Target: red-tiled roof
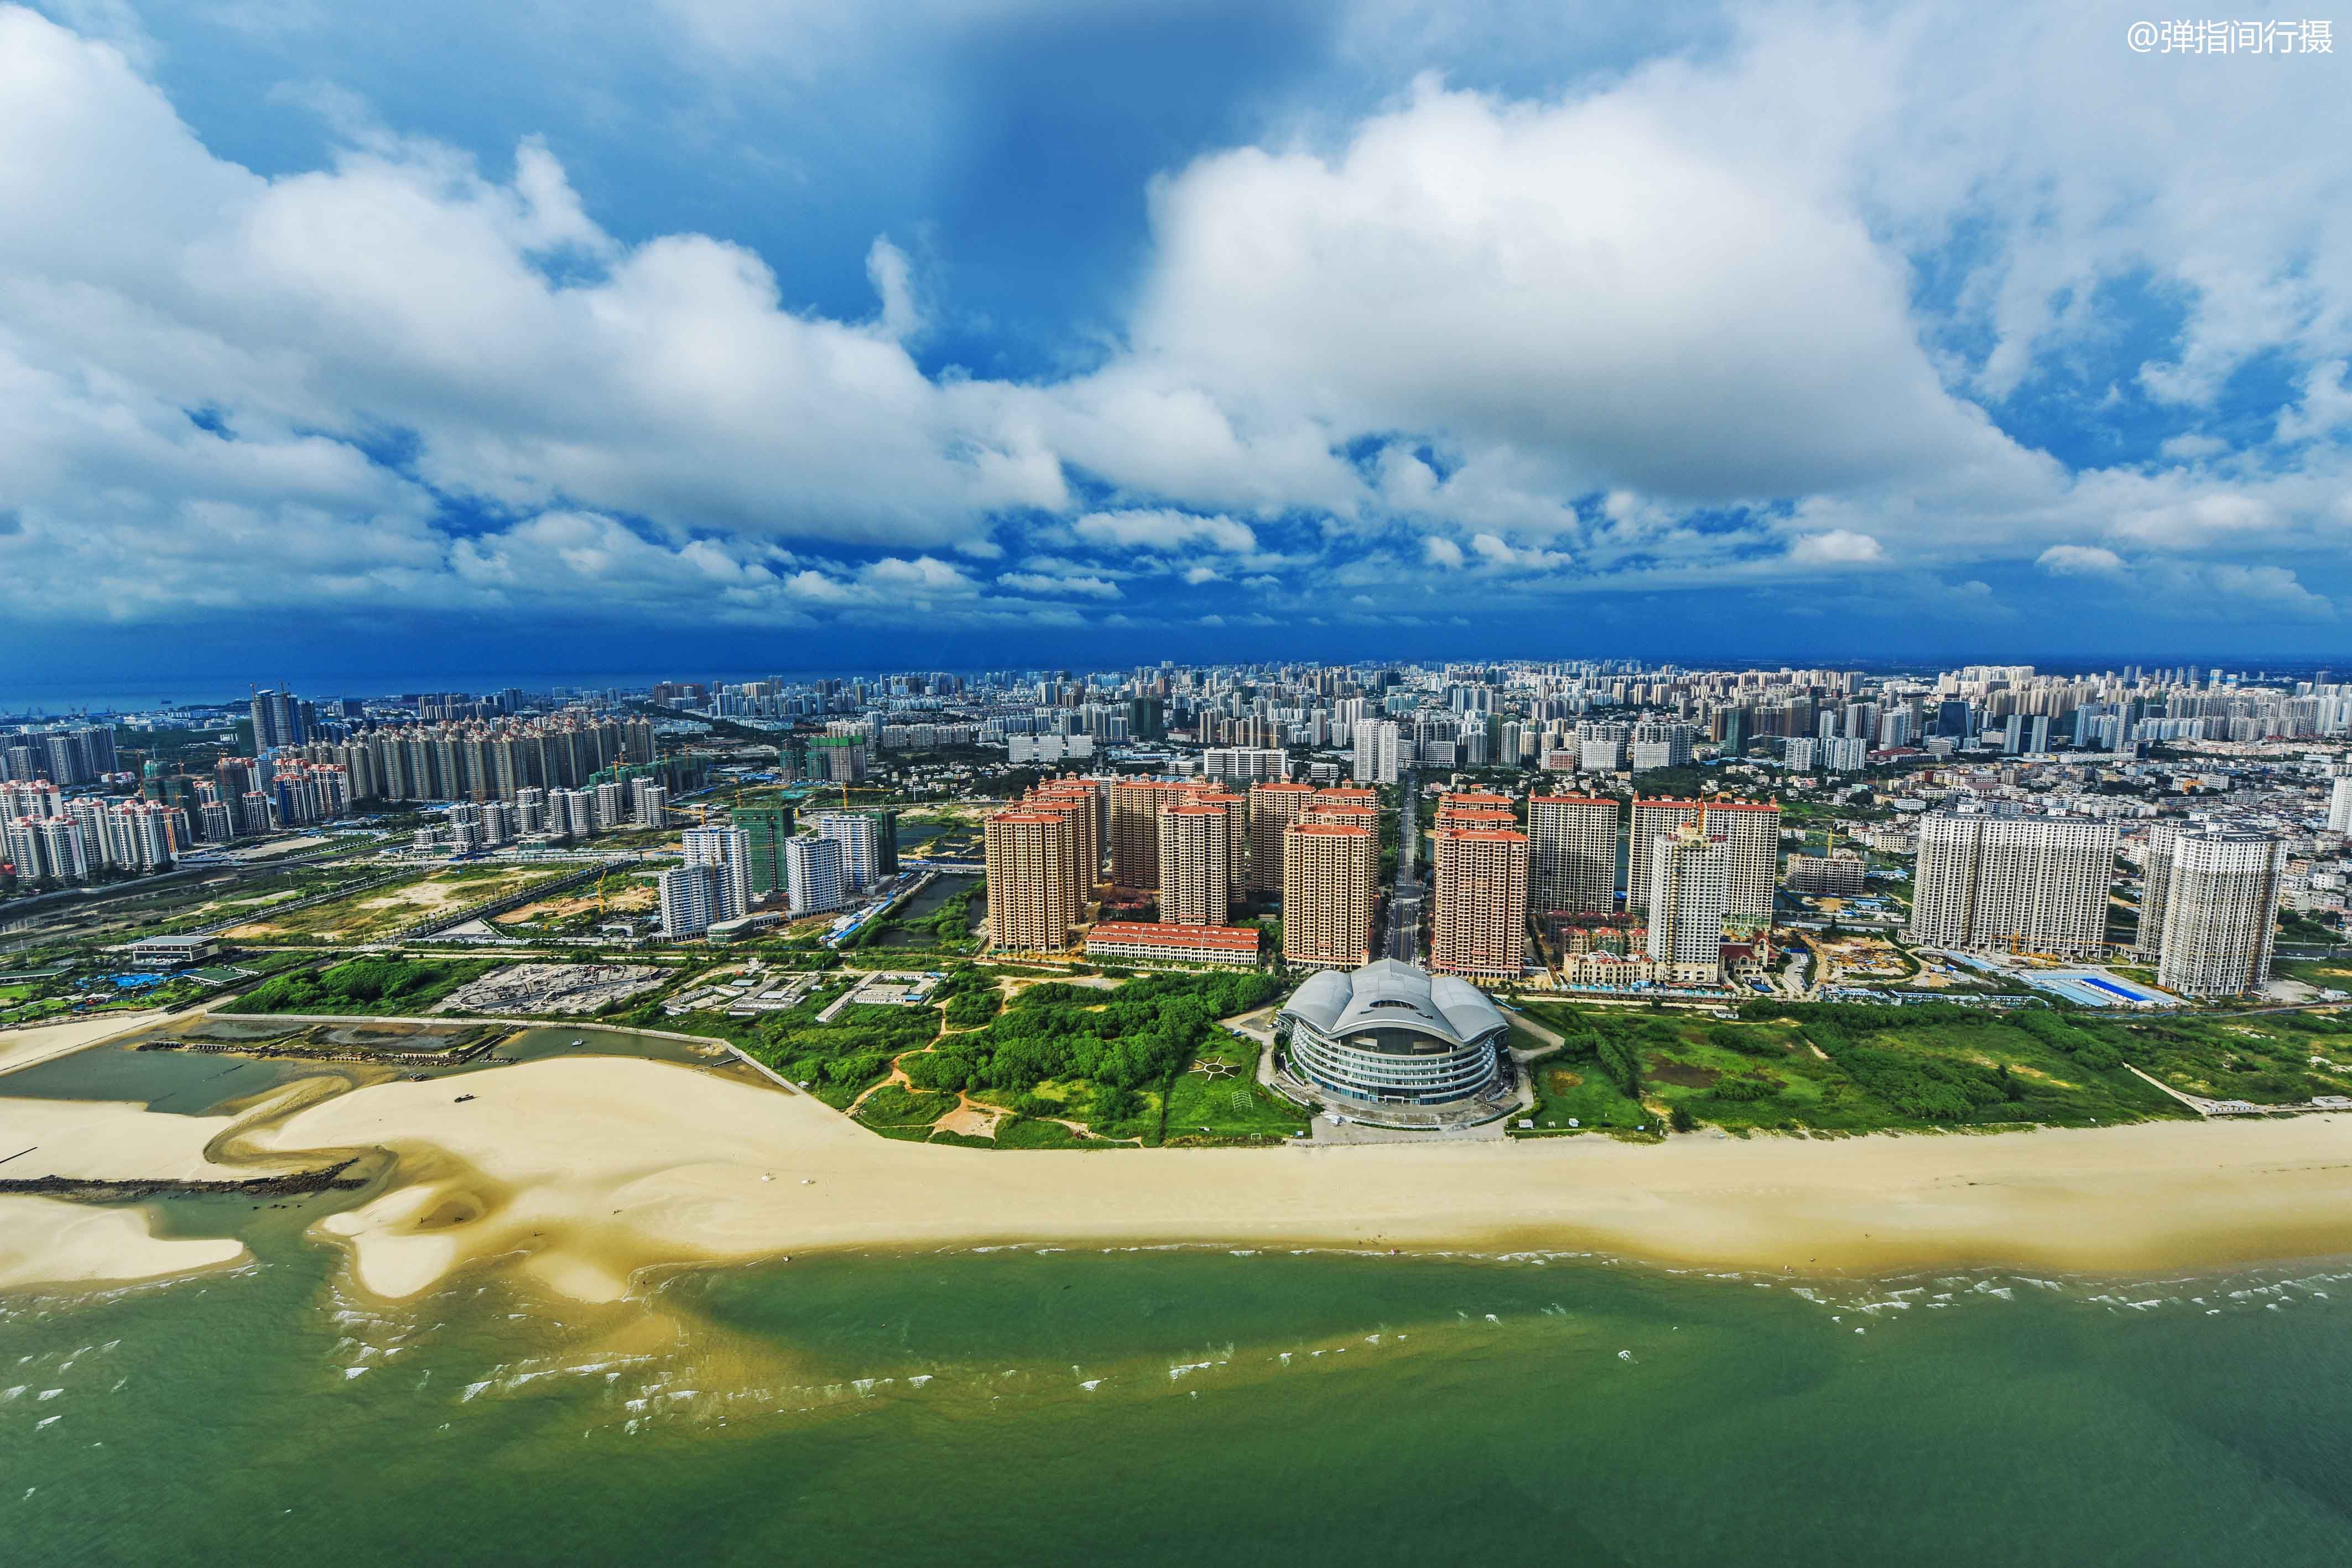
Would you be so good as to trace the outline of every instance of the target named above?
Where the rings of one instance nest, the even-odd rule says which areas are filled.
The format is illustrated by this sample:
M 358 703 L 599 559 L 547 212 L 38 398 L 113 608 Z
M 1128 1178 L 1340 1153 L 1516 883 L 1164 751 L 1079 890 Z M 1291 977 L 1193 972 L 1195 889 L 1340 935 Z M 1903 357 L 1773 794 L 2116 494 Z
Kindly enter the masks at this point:
M 1097 941 L 1171 948 L 1187 946 L 1255 952 L 1260 948 L 1263 934 L 1258 927 L 1192 925 L 1155 923 L 1098 923 L 1089 931 L 1088 945 Z

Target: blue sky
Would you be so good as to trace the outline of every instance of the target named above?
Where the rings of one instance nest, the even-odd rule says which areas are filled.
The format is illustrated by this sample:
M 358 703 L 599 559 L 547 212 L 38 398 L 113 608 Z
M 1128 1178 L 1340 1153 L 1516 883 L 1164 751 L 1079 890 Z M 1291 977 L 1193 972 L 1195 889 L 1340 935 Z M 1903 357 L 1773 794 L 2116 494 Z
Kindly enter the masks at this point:
M 2352 599 L 2352 96 L 2342 55 L 2183 58 L 2128 50 L 2129 9 L 1591 5 L 913 0 L 887 9 L 720 0 L 361 9 L 298 0 L 0 3 L 0 687 L 174 672 L 199 680 L 526 670 L 1005 664 L 1282 656 L 2332 658 Z

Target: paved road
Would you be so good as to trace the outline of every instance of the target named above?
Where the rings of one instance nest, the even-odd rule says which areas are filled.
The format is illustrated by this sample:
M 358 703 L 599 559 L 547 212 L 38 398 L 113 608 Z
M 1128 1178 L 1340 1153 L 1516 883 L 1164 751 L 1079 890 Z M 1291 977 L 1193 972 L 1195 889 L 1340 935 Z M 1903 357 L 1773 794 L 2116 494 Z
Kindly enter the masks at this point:
M 1419 876 L 1417 803 L 1413 774 L 1409 769 L 1401 775 L 1399 789 L 1399 852 L 1395 883 L 1381 946 L 1381 956 L 1405 962 L 1417 962 L 1421 957 L 1421 933 L 1427 886 Z

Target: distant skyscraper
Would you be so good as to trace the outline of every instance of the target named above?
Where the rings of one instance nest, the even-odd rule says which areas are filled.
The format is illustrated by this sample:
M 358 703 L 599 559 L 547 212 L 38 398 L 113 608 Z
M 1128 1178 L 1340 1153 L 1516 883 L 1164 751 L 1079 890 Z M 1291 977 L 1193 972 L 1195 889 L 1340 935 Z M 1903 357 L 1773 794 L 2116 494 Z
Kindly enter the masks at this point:
M 1686 767 L 1691 762 L 1694 736 L 1690 727 L 1677 721 L 1654 719 L 1639 722 L 1632 731 L 1630 762 L 1635 772 L 1657 768 Z
M 249 705 L 254 734 L 254 744 L 257 750 L 268 750 L 278 747 L 299 744 L 305 739 L 298 708 L 288 694 L 277 690 L 265 688 L 254 692 Z
M 1352 778 L 1357 784 L 1396 784 L 1402 765 L 1400 729 L 1394 722 L 1384 720 L 1369 720 L 1355 727 Z

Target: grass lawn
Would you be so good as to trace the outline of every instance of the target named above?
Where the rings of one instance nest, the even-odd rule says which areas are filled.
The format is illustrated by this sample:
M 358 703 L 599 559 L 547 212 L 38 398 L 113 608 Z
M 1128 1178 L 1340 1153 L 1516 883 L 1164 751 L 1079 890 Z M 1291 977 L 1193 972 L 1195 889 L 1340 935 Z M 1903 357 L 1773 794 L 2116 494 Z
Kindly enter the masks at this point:
M 2295 980 L 2323 988 L 2352 991 L 2352 960 L 2330 958 L 2310 959 L 2282 958 L 2273 960 L 2273 973 L 2275 977 Z
M 1535 1065 L 1538 1124 L 1571 1116 L 1612 1128 L 1675 1114 L 1744 1135 L 1756 1130 L 1837 1134 L 2014 1125 L 2101 1125 L 2187 1114 L 2182 1107 L 2125 1069 L 2127 1061 L 2193 1092 L 2218 1092 L 2186 1080 L 2224 1055 L 2252 1063 L 2230 1092 L 2257 1099 L 2306 1098 L 2308 1086 L 2293 1094 L 2258 1092 L 2288 1087 L 2278 1075 L 2292 1066 L 2296 1087 L 2326 1076 L 2303 1067 L 2315 1050 L 2301 1024 L 2273 1030 L 2294 1043 L 2221 1040 L 2221 1019 L 2193 1019 L 2170 1028 L 2042 1008 L 2002 1013 L 1954 1007 L 1755 1007 L 1738 1023 L 1678 1013 L 1589 1008 L 1541 1001 L 1527 1005 L 1530 1015 L 1570 1038 L 1570 1050 Z M 1639 1066 L 1640 1106 L 1621 1093 L 1596 1055 L 1601 1040 L 1613 1040 Z
M 1523 1117 L 1534 1121 L 1536 1133 L 1569 1131 L 1571 1119 L 1578 1124 L 1575 1131 L 1631 1134 L 1643 1123 L 1654 1126 L 1658 1116 L 1626 1097 L 1601 1071 L 1597 1063 L 1589 1060 L 1571 1062 L 1557 1056 L 1527 1068 L 1535 1084 L 1536 1104 Z M 1515 1117 L 1510 1129 L 1518 1132 Z
M 1255 1072 L 1259 1052 L 1255 1043 L 1220 1035 L 1220 1041 L 1202 1049 L 1199 1061 L 1223 1062 L 1234 1070 L 1231 1076 L 1212 1077 L 1197 1071 L 1177 1074 L 1168 1092 L 1162 1124 L 1162 1142 L 1176 1145 L 1275 1142 L 1310 1131 L 1309 1113 L 1276 1095 L 1255 1082 Z

